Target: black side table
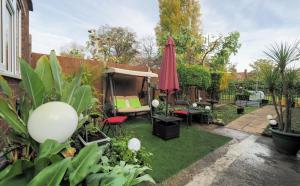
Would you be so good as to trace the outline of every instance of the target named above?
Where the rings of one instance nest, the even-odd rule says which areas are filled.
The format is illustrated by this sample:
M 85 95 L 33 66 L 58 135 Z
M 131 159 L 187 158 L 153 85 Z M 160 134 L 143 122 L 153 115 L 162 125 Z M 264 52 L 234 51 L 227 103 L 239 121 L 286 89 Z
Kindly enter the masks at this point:
M 172 116 L 158 115 L 154 115 L 153 117 L 152 115 L 153 123 L 153 129 L 152 134 L 161 138 L 165 140 L 179 137 L 180 133 L 180 120 L 181 122 L 182 118 L 180 118 Z

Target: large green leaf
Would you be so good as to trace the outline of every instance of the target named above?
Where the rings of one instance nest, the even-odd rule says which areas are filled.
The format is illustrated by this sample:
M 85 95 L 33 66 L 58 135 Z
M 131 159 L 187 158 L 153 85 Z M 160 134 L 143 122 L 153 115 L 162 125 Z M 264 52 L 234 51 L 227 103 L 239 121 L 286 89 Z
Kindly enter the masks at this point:
M 63 90 L 63 94 L 61 100 L 62 101 L 67 102 L 65 103 L 71 104 L 72 100 L 73 100 L 76 89 L 80 86 L 81 78 L 82 74 L 80 71 L 80 74 L 79 72 L 71 82 L 65 83 Z
M 28 185 L 29 186 L 56 186 L 60 185 L 61 182 L 66 171 L 70 165 L 71 161 L 71 159 L 69 158 L 67 158 L 63 160 L 55 163 L 45 168 L 40 172 L 32 179 Z
M 31 97 L 34 108 L 36 108 L 43 103 L 43 101 L 45 90 L 44 85 L 42 81 L 39 77 L 37 73 L 35 73 L 33 69 L 31 67 L 26 61 L 22 59 L 20 63 L 21 72 L 23 85 L 24 85 L 24 88 L 30 97 Z
M 51 69 L 50 63 L 48 57 L 45 55 L 44 55 L 38 59 L 37 64 L 35 70 L 36 74 L 37 73 L 44 84 L 45 90 L 48 94 L 53 88 L 53 84 L 54 82 Z
M 7 183 L 12 181 L 11 179 L 19 175 L 22 175 L 26 169 L 27 169 L 33 166 L 32 162 L 28 161 L 30 160 L 25 160 L 19 159 L 14 163 L 8 166 L 0 172 L 0 185 L 6 185 Z
M 90 174 L 90 173 L 94 173 L 100 170 L 99 160 L 101 156 L 101 152 L 102 152 L 99 146 L 95 143 L 94 143 L 83 148 L 76 157 L 72 160 L 72 165 L 70 170 L 69 168 L 69 177 L 70 185 L 76 185 L 86 178 L 86 176 Z
M 12 98 L 12 91 L 7 82 L 0 74 L 0 88 L 2 91 L 7 97 Z
M 39 153 L 37 159 L 37 160 L 48 157 L 49 159 L 50 157 L 51 156 L 57 154 L 67 147 L 68 144 L 66 143 L 61 144 L 56 141 L 51 139 L 47 139 L 44 143 L 40 144 L 40 148 Z
M 51 139 L 47 139 L 44 143 L 40 144 L 38 156 L 35 160 L 35 172 L 38 172 L 49 165 L 49 164 L 54 157 L 55 160 L 57 154 L 67 147 L 68 144 L 67 143 L 63 144 L 61 144 L 56 141 Z
M 85 110 L 91 105 L 92 101 L 92 94 L 91 87 L 88 85 L 84 85 L 80 87 L 75 91 L 74 98 L 71 105 L 72 105 L 77 112 L 77 113 L 81 113 Z
M 0 98 L 0 117 L 6 121 L 6 122 L 16 133 L 27 136 L 28 134 L 26 127 L 26 126 L 23 121 L 19 118 L 17 114 L 9 104 L 4 100 Z
M 24 95 L 23 97 L 22 95 L 20 107 L 21 114 L 21 118 L 25 124 L 26 122 L 27 124 L 29 117 L 30 114 L 33 110 L 33 108 L 31 104 L 30 103 L 30 102 L 26 96 Z
M 56 92 L 59 96 L 62 96 L 63 83 L 61 67 L 60 66 L 54 50 L 52 50 L 50 54 L 50 63 L 52 74 L 54 81 L 55 88 Z

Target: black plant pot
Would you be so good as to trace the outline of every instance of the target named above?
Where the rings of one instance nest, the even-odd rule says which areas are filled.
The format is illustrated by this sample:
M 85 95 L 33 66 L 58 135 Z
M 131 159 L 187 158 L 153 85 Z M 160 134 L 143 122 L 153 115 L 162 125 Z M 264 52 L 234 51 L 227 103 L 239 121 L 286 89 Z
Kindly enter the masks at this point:
M 272 131 L 272 135 L 273 141 L 275 145 L 277 150 L 282 153 L 292 155 L 296 155 L 300 148 L 300 134 L 294 133 L 288 133 L 284 132 L 274 129 L 269 129 Z
M 244 112 L 244 107 L 238 107 L 237 110 L 237 114 L 243 114 Z

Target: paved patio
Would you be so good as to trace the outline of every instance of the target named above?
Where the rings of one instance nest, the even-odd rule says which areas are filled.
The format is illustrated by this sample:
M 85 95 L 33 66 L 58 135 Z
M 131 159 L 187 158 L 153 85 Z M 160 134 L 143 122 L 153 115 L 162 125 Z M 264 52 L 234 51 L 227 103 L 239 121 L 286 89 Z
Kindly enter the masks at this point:
M 224 127 L 216 129 L 215 132 L 221 134 L 230 136 L 234 138 L 229 147 L 223 147 L 228 150 L 221 157 L 220 155 L 219 149 L 200 161 L 204 161 L 207 166 L 205 168 L 201 167 L 201 163 L 199 162 L 198 168 L 201 168 L 198 174 L 194 176 L 187 186 L 219 186 L 223 185 L 230 186 L 240 185 L 247 186 L 262 186 L 266 185 L 279 186 L 291 185 L 296 186 L 300 185 L 300 156 L 297 157 L 284 155 L 277 152 L 272 142 L 272 138 L 244 133 L 236 130 L 229 129 Z
M 276 116 L 276 112 L 275 111 L 274 106 L 268 105 L 269 106 L 265 106 L 252 112 L 244 115 L 226 125 L 226 128 L 234 129 L 237 130 L 254 134 L 262 134 L 265 129 L 268 125 L 268 121 L 266 117 L 269 114 Z

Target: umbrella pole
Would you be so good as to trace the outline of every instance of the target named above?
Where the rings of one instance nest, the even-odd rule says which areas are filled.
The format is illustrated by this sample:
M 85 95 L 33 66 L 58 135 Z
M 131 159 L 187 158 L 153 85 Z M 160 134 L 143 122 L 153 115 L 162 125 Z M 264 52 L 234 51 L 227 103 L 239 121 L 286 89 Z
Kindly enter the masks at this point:
M 167 117 L 168 113 L 168 94 L 169 96 L 168 91 L 167 89 L 166 102 L 166 112 L 165 114 Z

